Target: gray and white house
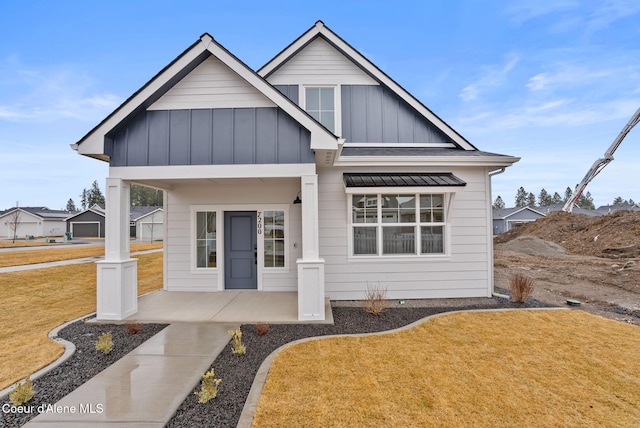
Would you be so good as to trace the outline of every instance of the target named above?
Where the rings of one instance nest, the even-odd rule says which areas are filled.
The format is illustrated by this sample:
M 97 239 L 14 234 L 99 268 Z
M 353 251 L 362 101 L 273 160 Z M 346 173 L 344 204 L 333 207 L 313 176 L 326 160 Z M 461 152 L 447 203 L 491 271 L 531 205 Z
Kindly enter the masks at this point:
M 73 146 L 78 153 L 110 163 L 106 186 L 106 258 L 97 264 L 97 318 L 121 320 L 137 311 L 137 267 L 129 252 L 129 187 L 132 182 L 164 190 L 164 290 L 222 292 L 230 289 L 297 292 L 299 320 L 323 320 L 325 299 L 362 299 L 368 282 L 380 282 L 391 299 L 491 296 L 493 286 L 491 173 L 513 164 L 519 158 L 480 151 L 323 23 L 319 21 L 257 71 L 251 69 L 206 33 Z
M 14 236 L 14 227 L 16 237 L 20 238 L 24 238 L 28 236 L 40 237 L 47 236 L 62 236 L 66 229 L 65 218 L 69 216 L 70 212 L 61 210 L 52 210 L 45 207 L 20 207 L 10 209 L 0 213 L 0 237 L 11 238 Z

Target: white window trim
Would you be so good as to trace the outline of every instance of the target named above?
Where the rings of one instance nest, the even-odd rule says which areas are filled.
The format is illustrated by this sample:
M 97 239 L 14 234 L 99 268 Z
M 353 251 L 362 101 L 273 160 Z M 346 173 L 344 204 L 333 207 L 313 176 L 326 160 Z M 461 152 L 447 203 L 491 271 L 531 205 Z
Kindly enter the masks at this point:
M 341 85 L 337 84 L 299 84 L 299 99 L 301 108 L 306 111 L 306 88 L 334 88 L 334 122 L 335 128 L 333 132 L 336 136 L 342 136 L 342 123 L 341 100 Z
M 215 274 L 217 278 L 217 289 L 221 291 L 225 290 L 224 283 L 225 276 L 224 265 L 225 261 L 224 246 L 224 211 L 253 211 L 260 213 L 267 211 L 283 211 L 285 224 L 284 228 L 285 236 L 285 267 L 264 267 L 264 234 L 257 234 L 257 290 L 261 291 L 263 287 L 263 275 L 290 273 L 290 227 L 289 212 L 290 206 L 286 204 L 238 204 L 234 205 L 190 205 L 190 261 L 191 273 L 197 275 L 210 275 Z M 196 213 L 201 211 L 216 212 L 216 244 L 217 264 L 215 268 L 197 268 Z
M 346 193 L 347 203 L 347 214 L 348 218 L 347 225 L 348 254 L 347 258 L 349 262 L 378 262 L 382 260 L 417 261 L 426 261 L 430 260 L 439 261 L 451 260 L 451 255 L 450 251 L 451 245 L 451 208 L 456 194 L 450 190 L 446 192 L 435 190 L 436 188 L 429 187 L 428 191 L 423 186 L 420 191 L 409 191 L 414 187 L 408 188 L 401 192 L 391 191 L 389 187 L 381 188 L 356 188 L 360 191 L 350 191 Z M 354 227 L 361 226 L 365 227 L 368 225 L 381 229 L 384 225 L 391 226 L 410 226 L 419 227 L 424 224 L 417 220 L 413 223 L 353 223 L 352 198 L 352 194 L 363 194 L 371 196 L 376 196 L 379 202 L 382 194 L 392 194 L 415 195 L 418 199 L 420 195 L 439 194 L 444 194 L 444 222 L 443 226 L 444 238 L 443 242 L 444 252 L 437 254 L 384 254 L 381 252 L 382 244 L 382 232 L 377 233 L 377 255 L 354 255 L 353 234 Z M 378 203 L 378 219 L 381 218 L 382 205 Z M 418 237 L 416 241 L 416 249 L 420 242 Z M 420 231 L 416 230 L 416 237 Z M 354 189 L 350 188 L 346 190 Z

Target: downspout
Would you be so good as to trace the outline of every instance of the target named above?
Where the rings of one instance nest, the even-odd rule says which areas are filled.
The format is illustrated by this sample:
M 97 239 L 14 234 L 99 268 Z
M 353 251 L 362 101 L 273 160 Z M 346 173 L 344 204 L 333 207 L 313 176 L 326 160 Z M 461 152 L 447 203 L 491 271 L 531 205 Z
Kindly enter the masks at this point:
M 492 296 L 500 298 L 509 299 L 510 297 L 506 295 L 500 293 L 496 293 L 495 290 L 495 283 L 493 283 L 492 286 Z M 488 174 L 490 179 L 494 176 L 501 174 L 506 171 L 506 167 L 503 167 L 498 170 L 493 171 Z M 492 252 L 491 256 L 493 261 L 493 233 L 490 235 L 492 236 L 491 247 Z M 494 269 L 493 262 L 491 268 Z M 492 273 L 492 278 L 493 280 L 494 276 Z

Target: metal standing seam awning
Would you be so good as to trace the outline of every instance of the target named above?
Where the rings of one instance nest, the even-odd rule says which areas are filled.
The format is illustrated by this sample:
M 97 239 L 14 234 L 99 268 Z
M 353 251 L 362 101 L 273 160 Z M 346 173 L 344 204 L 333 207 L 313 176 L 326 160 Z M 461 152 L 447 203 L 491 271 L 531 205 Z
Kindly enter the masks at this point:
M 378 187 L 464 187 L 467 183 L 462 180 L 451 173 L 344 173 L 343 175 L 345 186 L 349 188 Z

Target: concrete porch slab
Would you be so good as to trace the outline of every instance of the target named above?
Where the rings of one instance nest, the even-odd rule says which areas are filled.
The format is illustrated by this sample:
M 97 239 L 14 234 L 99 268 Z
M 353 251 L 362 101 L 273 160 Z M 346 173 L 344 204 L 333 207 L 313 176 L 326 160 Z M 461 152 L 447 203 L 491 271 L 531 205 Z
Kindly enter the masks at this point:
M 325 298 L 325 309 L 326 319 L 322 321 L 298 321 L 298 297 L 296 292 L 265 292 L 249 290 L 244 291 L 198 292 L 167 291 L 161 290 L 138 297 L 138 312 L 121 322 L 162 323 L 189 322 L 217 322 L 226 323 L 249 324 L 260 322 L 274 324 L 305 324 L 310 323 L 333 324 L 333 317 L 329 299 Z

